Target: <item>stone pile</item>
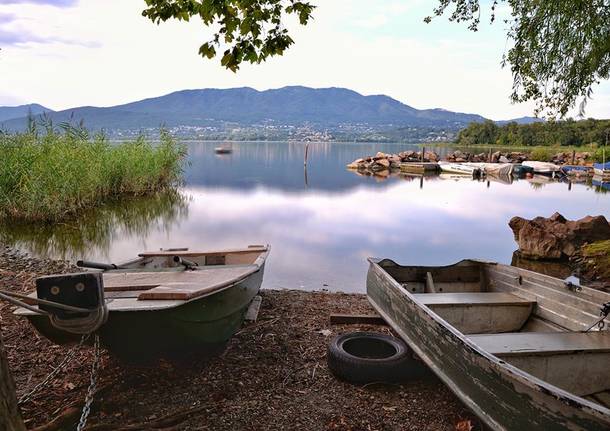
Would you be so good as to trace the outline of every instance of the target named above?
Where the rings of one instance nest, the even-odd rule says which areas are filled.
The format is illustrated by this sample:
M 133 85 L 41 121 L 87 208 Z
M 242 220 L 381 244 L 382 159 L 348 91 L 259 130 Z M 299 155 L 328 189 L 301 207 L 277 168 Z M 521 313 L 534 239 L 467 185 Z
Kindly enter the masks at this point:
M 572 164 L 579 165 L 583 166 L 593 162 L 591 154 L 587 152 L 576 152 L 574 155 L 574 162 L 572 162 L 573 154 L 566 152 L 561 152 L 556 154 L 551 158 L 550 162 L 560 165 L 568 164 Z
M 375 156 L 371 156 L 357 159 L 347 165 L 347 169 L 353 169 L 361 171 L 370 171 L 375 172 L 400 168 L 400 163 L 407 162 L 421 162 L 421 152 L 411 151 L 404 151 L 397 154 L 387 154 L 379 151 Z M 424 155 L 424 162 L 436 162 L 440 160 L 438 153 L 426 151 Z
M 528 155 L 521 152 L 502 152 L 498 151 L 491 154 L 482 152 L 477 154 L 468 152 L 464 152 L 457 150 L 445 156 L 445 160 L 458 163 L 465 162 L 480 162 L 503 163 L 519 163 L 528 160 Z

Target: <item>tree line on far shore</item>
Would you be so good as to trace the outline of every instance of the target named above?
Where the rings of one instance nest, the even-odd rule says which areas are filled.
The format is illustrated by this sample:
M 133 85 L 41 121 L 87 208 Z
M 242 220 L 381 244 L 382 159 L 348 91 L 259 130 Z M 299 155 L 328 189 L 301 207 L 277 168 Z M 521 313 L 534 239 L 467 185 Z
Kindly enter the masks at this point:
M 602 146 L 606 143 L 606 138 L 610 139 L 610 120 L 587 119 L 578 121 L 570 119 L 563 121 L 538 122 L 527 124 L 519 124 L 515 122 L 499 125 L 490 120 L 480 123 L 472 123 L 457 134 L 456 143 L 463 145 L 494 145 L 506 147 L 513 146 L 527 147 L 532 146 L 583 146 L 587 145 Z

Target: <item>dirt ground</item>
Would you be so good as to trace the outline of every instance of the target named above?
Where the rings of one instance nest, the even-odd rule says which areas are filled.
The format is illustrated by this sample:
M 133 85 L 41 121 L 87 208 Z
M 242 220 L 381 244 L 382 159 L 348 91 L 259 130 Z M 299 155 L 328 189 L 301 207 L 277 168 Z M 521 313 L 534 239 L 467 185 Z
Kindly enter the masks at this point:
M 196 356 L 169 361 L 162 359 L 146 365 L 135 366 L 123 364 L 104 353 L 98 379 L 98 387 L 87 428 L 91 430 L 135 429 L 210 430 L 449 430 L 469 431 L 469 424 L 479 428 L 477 421 L 440 381 L 433 377 L 400 385 L 382 385 L 356 386 L 336 380 L 326 366 L 326 349 L 331 337 L 339 333 L 363 329 L 389 333 L 389 328 L 352 325 L 330 326 L 330 313 L 368 314 L 373 312 L 364 295 L 287 290 L 277 291 L 265 290 L 258 321 L 246 324 L 232 339 L 222 354 L 209 360 Z M 23 416 L 29 429 L 73 429 L 85 396 L 92 360 L 92 347 L 83 346 L 65 370 L 31 400 L 21 406 Z M 24 321 L 13 316 L 11 306 L 0 303 L 0 323 L 19 397 L 41 381 L 65 355 L 70 348 L 55 346 L 40 336 Z M 0 288 L 22 291 L 31 290 L 36 276 L 71 269 L 66 263 L 30 259 L 0 245 Z M 58 416 L 67 425 L 50 427 L 45 425 Z

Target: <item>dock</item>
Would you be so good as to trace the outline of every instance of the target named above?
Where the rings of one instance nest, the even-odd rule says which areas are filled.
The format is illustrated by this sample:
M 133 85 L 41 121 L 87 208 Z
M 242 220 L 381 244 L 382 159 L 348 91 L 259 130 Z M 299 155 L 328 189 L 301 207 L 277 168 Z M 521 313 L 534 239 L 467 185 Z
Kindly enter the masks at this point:
M 438 163 L 434 162 L 405 162 L 400 164 L 400 168 L 401 172 L 417 174 L 424 174 L 437 172 L 439 171 L 439 167 Z

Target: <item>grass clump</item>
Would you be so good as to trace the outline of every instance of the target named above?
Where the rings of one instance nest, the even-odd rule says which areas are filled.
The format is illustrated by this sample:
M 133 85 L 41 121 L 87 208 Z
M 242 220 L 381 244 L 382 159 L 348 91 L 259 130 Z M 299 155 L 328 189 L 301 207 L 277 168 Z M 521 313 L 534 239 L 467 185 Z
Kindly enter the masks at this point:
M 597 279 L 606 280 L 606 281 L 610 280 L 610 240 L 604 240 L 591 243 L 583 246 L 581 250 L 582 255 L 584 258 L 586 268 L 594 273 Z
M 103 203 L 106 199 L 123 195 L 140 196 L 151 194 L 176 187 L 181 180 L 186 152 L 185 147 L 173 140 L 170 135 L 162 131 L 160 143 L 154 145 L 142 137 L 129 142 L 114 145 L 102 135 L 91 137 L 81 129 L 66 128 L 62 131 L 49 130 L 43 135 L 32 129 L 25 133 L 0 133 L 0 217 L 34 221 L 54 221 L 74 215 Z

